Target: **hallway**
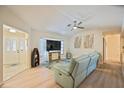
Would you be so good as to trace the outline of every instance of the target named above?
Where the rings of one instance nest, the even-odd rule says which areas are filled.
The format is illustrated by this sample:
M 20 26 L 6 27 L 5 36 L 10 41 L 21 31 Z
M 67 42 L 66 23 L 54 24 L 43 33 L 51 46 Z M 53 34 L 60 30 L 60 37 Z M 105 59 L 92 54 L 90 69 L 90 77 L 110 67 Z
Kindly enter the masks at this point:
M 21 73 L 7 81 L 6 81 L 2 87 L 7 88 L 11 87 L 15 88 L 13 87 L 24 88 L 32 88 L 30 87 L 35 88 L 60 88 L 60 86 L 56 84 L 54 80 L 54 76 L 52 71 L 46 68 L 42 67 L 39 67 L 35 68 L 29 69 Z M 108 64 L 103 64 L 99 66 L 98 67 L 93 73 L 84 80 L 80 86 L 80 88 L 86 88 L 84 87 L 89 88 L 124 88 L 124 83 L 122 79 L 121 72 L 121 67 L 120 69 L 121 65 L 120 64 L 114 63 L 109 64 L 107 63 Z

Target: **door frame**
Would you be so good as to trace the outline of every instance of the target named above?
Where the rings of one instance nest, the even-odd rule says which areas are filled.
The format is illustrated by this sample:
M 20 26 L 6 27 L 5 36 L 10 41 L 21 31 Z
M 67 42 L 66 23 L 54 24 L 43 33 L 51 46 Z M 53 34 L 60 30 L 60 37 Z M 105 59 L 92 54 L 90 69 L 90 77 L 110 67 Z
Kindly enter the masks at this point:
M 120 64 L 121 62 L 121 32 L 120 31 L 116 32 L 118 31 L 113 32 L 115 31 L 107 31 L 109 32 L 105 32 L 101 33 L 103 34 L 103 63 L 107 63 L 105 62 L 106 50 L 106 43 L 105 36 L 108 35 L 116 34 L 120 34 Z
M 29 33 L 16 28 L 5 24 L 2 25 L 2 32 L 4 32 L 4 26 L 7 26 L 7 27 L 13 28 L 18 31 L 21 32 L 27 35 L 26 36 L 27 38 L 25 38 L 27 40 L 27 50 L 26 50 L 26 68 L 23 71 L 21 71 L 22 73 L 25 70 L 29 68 L 31 68 L 31 64 L 30 61 L 31 61 L 31 57 L 30 54 L 31 54 L 31 47 L 30 47 L 30 38 L 29 38 Z M 2 70 L 3 70 L 3 62 L 2 62 Z M 2 71 L 3 72 L 2 77 L 3 77 L 4 71 Z M 5 80 L 2 78 L 2 81 L 4 82 L 3 80 Z M 13 75 L 16 76 L 17 74 Z M 1 43 L 3 44 L 4 42 Z M 4 36 L 4 33 L 3 36 Z M 4 45 L 1 45 L 4 46 Z M 4 53 L 4 50 L 3 53 Z M 3 56 L 4 57 L 4 55 Z M 2 37 L 3 38 L 3 37 Z M 3 47 L 4 48 L 4 47 Z M 3 61 L 4 61 L 4 60 Z
M 105 50 L 106 52 L 105 45 L 105 38 L 103 36 L 103 63 L 105 63 L 105 55 L 106 57 L 105 53 L 106 55 Z

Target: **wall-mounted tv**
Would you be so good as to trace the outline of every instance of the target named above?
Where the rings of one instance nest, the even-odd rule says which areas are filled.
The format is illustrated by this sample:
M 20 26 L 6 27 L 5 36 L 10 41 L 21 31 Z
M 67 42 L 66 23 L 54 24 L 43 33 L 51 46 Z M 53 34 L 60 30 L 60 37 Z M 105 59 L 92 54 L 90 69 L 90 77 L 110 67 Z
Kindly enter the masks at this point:
M 47 51 L 48 51 L 61 50 L 61 41 L 49 40 L 47 40 L 46 43 L 46 47 Z

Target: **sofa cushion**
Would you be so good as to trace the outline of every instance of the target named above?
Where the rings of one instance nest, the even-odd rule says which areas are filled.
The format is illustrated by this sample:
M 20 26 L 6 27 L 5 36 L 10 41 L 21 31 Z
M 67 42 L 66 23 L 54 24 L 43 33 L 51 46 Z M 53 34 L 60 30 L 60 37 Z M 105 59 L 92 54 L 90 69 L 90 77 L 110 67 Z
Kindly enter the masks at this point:
M 87 55 L 83 55 L 81 56 L 71 60 L 69 71 L 69 73 L 72 73 L 77 62 L 79 63 L 84 61 L 85 62 L 84 60 L 87 58 L 89 58 L 89 56 Z M 88 61 L 88 63 L 89 63 L 89 62 Z
M 60 73 L 64 73 L 66 75 L 70 75 L 69 68 L 70 64 L 63 64 L 59 63 L 55 65 L 54 65 L 53 69 L 59 71 Z
M 74 68 L 76 64 L 76 63 L 75 59 L 72 59 L 70 64 L 69 71 L 71 73 L 72 73 Z
M 95 55 L 98 55 L 98 52 L 96 51 L 93 52 L 88 55 L 91 57 Z
M 87 70 L 88 65 L 90 61 L 90 57 L 86 57 L 82 59 L 78 61 L 77 61 L 74 69 L 72 73 L 72 76 L 75 77 L 80 74 L 83 74 L 83 71 Z
M 77 62 L 87 57 L 88 57 L 88 55 L 84 55 L 84 54 L 74 59 L 77 61 Z
M 92 64 L 97 64 L 99 57 L 99 53 L 95 51 L 96 52 L 94 52 L 90 54 L 89 55 L 91 59 L 90 63 L 89 64 L 90 67 Z

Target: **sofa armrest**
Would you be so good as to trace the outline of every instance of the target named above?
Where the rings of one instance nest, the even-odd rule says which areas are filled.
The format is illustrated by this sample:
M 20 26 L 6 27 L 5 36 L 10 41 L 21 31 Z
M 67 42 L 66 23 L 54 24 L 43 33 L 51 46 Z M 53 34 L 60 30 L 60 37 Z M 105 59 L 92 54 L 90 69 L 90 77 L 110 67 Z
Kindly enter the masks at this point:
M 54 70 L 61 74 L 64 74 L 68 76 L 69 74 L 70 76 L 69 70 L 68 72 L 68 67 L 64 68 L 62 67 L 64 66 L 56 66 L 56 64 L 53 68 Z

